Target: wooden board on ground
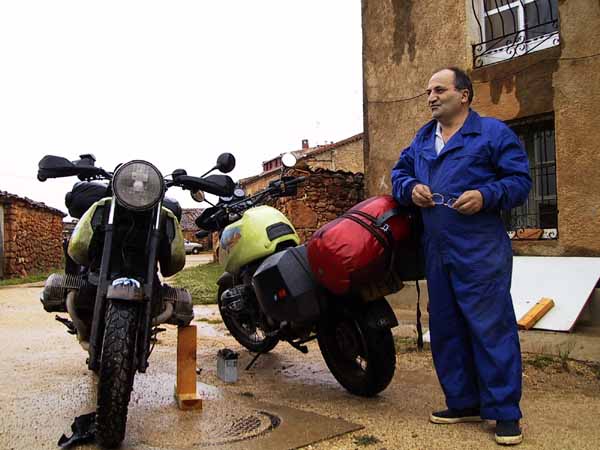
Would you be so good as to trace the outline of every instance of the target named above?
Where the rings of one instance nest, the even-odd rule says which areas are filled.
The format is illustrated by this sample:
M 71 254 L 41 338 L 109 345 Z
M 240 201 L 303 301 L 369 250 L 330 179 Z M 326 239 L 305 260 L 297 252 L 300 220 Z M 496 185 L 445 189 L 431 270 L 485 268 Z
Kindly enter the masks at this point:
M 541 298 L 545 297 L 554 299 L 555 306 L 532 327 L 538 329 L 557 331 L 571 331 L 578 318 L 589 300 L 600 278 L 600 258 L 584 257 L 514 257 L 511 294 L 516 317 L 523 317 Z

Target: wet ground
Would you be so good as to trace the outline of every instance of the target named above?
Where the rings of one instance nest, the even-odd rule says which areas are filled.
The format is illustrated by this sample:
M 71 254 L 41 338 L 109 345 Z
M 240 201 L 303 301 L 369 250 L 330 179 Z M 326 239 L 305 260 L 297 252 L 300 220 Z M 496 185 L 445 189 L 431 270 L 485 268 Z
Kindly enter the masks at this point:
M 261 357 L 250 371 L 242 370 L 252 356 L 239 347 L 226 332 L 214 307 L 199 307 L 196 311 L 198 331 L 199 388 L 205 401 L 202 412 L 184 412 L 177 410 L 172 396 L 175 377 L 176 329 L 171 327 L 161 335 L 146 374 L 136 376 L 125 448 L 201 448 L 228 433 L 232 423 L 226 417 L 251 417 L 259 437 L 230 445 L 222 441 L 220 448 L 253 448 L 276 449 L 291 448 L 283 442 L 264 437 L 278 432 L 268 429 L 268 417 L 259 413 L 274 405 L 271 412 L 282 417 L 287 427 L 284 438 L 296 432 L 306 443 L 331 436 L 330 430 L 348 423 L 361 425 L 362 429 L 304 447 L 314 449 L 468 449 L 495 448 L 492 423 L 443 426 L 428 424 L 429 411 L 444 406 L 429 352 L 415 353 L 411 339 L 398 338 L 399 353 L 396 374 L 390 386 L 377 398 L 365 399 L 352 396 L 342 389 L 328 371 L 315 344 L 309 345 L 310 353 L 305 356 L 283 343 L 267 355 Z M 74 417 L 95 409 L 95 379 L 86 369 L 84 352 L 62 325 L 54 320 L 54 314 L 44 313 L 38 299 L 40 288 L 9 288 L 0 290 L 0 341 L 2 345 L 0 368 L 0 449 L 54 449 L 60 434 L 68 431 Z M 596 449 L 600 447 L 600 370 L 595 366 L 557 358 L 526 355 L 524 366 L 523 422 L 525 441 L 519 449 Z M 225 384 L 216 377 L 216 352 L 225 346 L 240 352 L 240 380 L 234 384 Z

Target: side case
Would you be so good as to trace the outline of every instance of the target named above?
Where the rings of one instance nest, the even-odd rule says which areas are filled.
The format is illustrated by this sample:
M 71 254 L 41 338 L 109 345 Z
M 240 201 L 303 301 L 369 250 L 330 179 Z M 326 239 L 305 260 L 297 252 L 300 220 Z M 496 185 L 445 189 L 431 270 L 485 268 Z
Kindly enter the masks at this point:
M 302 245 L 297 247 L 293 247 L 268 257 L 259 267 L 255 273 L 252 281 L 260 306 L 267 315 L 280 322 L 286 321 L 301 322 L 310 321 L 319 317 L 320 311 L 317 285 L 309 268 L 306 247 Z

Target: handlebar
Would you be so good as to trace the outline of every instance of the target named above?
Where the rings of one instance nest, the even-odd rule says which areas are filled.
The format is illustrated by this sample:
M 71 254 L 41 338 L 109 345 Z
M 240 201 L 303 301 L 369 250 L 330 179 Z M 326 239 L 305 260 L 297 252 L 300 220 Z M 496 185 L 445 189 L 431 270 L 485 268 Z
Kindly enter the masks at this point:
M 271 182 L 267 188 L 259 192 L 248 198 L 246 198 L 230 203 L 226 203 L 218 204 L 209 211 L 208 210 L 195 221 L 200 228 L 209 229 L 213 231 L 224 228 L 227 224 L 231 222 L 230 215 L 240 214 L 262 202 L 268 197 L 276 197 L 295 195 L 296 191 L 297 185 L 305 181 L 307 177 L 286 177 Z
M 219 196 L 227 196 L 232 194 L 235 187 L 233 180 L 229 176 L 223 175 L 210 175 L 205 178 L 203 178 L 185 175 L 174 175 L 172 184 L 179 186 L 185 189 L 194 190 L 201 190 Z

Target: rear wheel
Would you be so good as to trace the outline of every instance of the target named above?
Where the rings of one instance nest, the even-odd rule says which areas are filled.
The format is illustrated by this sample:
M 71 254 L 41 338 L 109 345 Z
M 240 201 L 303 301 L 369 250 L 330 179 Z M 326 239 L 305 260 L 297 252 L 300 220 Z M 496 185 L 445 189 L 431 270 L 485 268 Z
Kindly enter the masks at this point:
M 368 397 L 374 396 L 385 389 L 391 381 L 395 371 L 396 358 L 393 337 L 390 329 L 378 329 L 370 328 L 354 318 L 345 317 L 330 322 L 326 325 L 321 326 L 318 333 L 318 341 L 321 352 L 328 367 L 339 383 L 352 394 Z
M 239 313 L 234 316 L 223 309 L 221 298 L 223 292 L 233 286 L 220 286 L 218 292 L 218 303 L 221 316 L 226 327 L 233 337 L 243 346 L 251 352 L 260 353 L 266 353 L 272 350 L 278 344 L 279 338 L 272 336 L 268 336 L 260 326 L 255 313 L 249 309 Z
M 200 253 L 200 249 L 198 247 L 194 247 L 192 250 L 192 254 L 198 254 Z
M 111 301 L 107 309 L 98 385 L 98 391 L 96 421 L 96 434 L 97 440 L 101 447 L 112 448 L 116 447 L 124 440 L 130 395 L 132 391 L 135 371 L 135 359 L 136 337 L 138 318 L 138 311 L 136 306 Z

